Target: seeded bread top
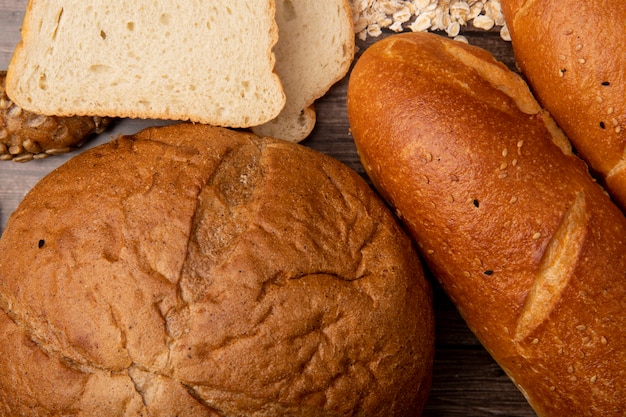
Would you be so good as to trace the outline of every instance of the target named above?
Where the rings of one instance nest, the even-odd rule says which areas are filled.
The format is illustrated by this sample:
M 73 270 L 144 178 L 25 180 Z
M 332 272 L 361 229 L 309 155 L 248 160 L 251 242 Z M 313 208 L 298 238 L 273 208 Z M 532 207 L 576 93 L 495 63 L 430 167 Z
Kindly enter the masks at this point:
M 53 155 L 68 152 L 80 145 L 92 135 L 102 133 L 111 123 L 113 119 L 100 117 L 78 116 L 68 117 L 46 116 L 24 110 L 9 99 L 5 91 L 5 85 L 6 71 L 0 71 L 0 160 L 12 160 L 18 162 L 25 162 L 34 159 L 41 159 Z

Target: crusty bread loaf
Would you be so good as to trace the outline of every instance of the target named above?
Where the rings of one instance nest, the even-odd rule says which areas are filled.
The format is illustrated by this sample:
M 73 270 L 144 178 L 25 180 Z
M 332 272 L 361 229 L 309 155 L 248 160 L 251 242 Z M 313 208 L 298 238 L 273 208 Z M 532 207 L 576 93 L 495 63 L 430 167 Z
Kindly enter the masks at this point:
M 21 41 L 17 46 L 8 68 L 7 88 L 8 96 L 24 109 L 40 114 L 65 116 L 82 115 L 185 120 L 232 127 L 246 127 L 263 123 L 275 117 L 285 105 L 285 98 L 281 83 L 274 71 L 275 58 L 271 50 L 278 38 L 274 0 L 257 0 L 235 3 L 227 0 L 183 3 L 168 1 L 156 3 L 142 0 L 105 2 L 58 0 L 31 0 L 25 13 Z
M 113 122 L 111 118 L 73 116 L 69 117 L 45 116 L 23 110 L 9 99 L 5 92 L 5 85 L 6 71 L 0 71 L 0 160 L 10 160 L 18 162 L 25 162 L 35 159 L 41 159 L 53 155 L 69 152 L 75 148 L 81 146 L 90 136 L 101 133 Z
M 484 50 L 430 33 L 392 35 L 367 49 L 353 68 L 348 88 L 348 111 L 352 133 L 367 173 L 407 226 L 431 269 L 480 341 L 519 387 L 539 416 L 625 416 L 626 406 L 626 219 L 590 175 L 584 163 L 572 154 L 568 144 L 547 113 L 543 113 L 522 79 Z
M 355 39 L 351 8 L 348 0 L 329 0 L 321 1 L 299 0 L 276 0 L 276 18 L 279 29 L 279 39 L 275 48 L 276 60 L 276 70 L 282 81 L 286 96 L 286 104 L 278 117 L 262 125 L 252 129 L 256 134 L 297 142 L 304 140 L 312 131 L 316 122 L 316 114 L 313 102 L 324 95 L 332 86 L 346 75 L 353 60 L 355 48 Z
M 412 243 L 389 210 L 359 175 L 334 159 L 300 145 L 204 125 L 183 124 L 148 129 L 83 152 L 38 182 L 10 218 L 0 244 L 0 417 L 56 415 L 91 416 L 412 416 L 419 414 L 429 390 L 433 355 L 433 316 L 431 291 Z
M 501 0 L 503 10 L 511 36 L 515 59 L 541 105 L 548 110 L 572 142 L 578 153 L 589 165 L 621 208 L 626 209 L 626 76 L 626 1 L 594 0 L 580 1 L 574 0 L 546 1 Z

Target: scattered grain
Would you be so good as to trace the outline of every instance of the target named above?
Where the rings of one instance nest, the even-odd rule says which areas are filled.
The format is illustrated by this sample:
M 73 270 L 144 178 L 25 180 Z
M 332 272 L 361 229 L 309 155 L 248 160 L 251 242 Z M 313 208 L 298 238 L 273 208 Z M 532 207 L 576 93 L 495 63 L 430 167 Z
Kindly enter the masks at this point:
M 505 40 L 510 40 L 510 33 L 506 27 L 499 0 L 460 0 L 456 1 L 422 0 L 350 0 L 350 5 L 353 13 L 354 31 L 360 39 L 364 40 L 368 37 L 377 37 L 381 35 L 384 28 L 394 32 L 409 30 L 414 32 L 433 31 L 445 31 L 449 37 L 456 39 L 463 27 L 470 23 L 475 27 L 486 30 L 490 30 L 494 27 L 501 27 L 500 36 Z
M 43 153 L 40 153 L 33 155 L 33 159 L 37 160 L 42 159 L 48 158 L 48 157 L 52 155 L 46 154 L 45 152 L 41 152 Z
M 30 139 L 26 139 L 22 144 L 22 145 L 27 152 L 32 153 L 38 153 L 42 151 L 41 146 L 39 146 L 39 144 L 35 142 Z
M 473 26 L 480 29 L 487 31 L 491 30 L 494 26 L 495 25 L 495 21 L 490 17 L 486 15 L 480 15 L 473 19 Z
M 500 30 L 500 37 L 505 41 L 511 41 L 511 37 L 510 32 L 507 26 L 505 24 Z
M 64 147 L 66 148 L 49 149 L 44 152 L 48 154 L 49 155 L 57 155 L 67 153 L 71 151 L 71 148 L 69 147 Z
M 33 158 L 33 154 L 29 153 L 24 153 L 14 157 L 13 160 L 15 162 L 27 162 L 32 160 Z
M 455 37 L 454 40 L 457 41 L 467 44 L 469 44 L 469 40 L 464 36 L 463 35 L 459 35 Z
M 541 238 L 542 234 L 539 232 L 535 232 L 537 233 L 533 234 L 532 238 L 535 240 L 537 240 Z

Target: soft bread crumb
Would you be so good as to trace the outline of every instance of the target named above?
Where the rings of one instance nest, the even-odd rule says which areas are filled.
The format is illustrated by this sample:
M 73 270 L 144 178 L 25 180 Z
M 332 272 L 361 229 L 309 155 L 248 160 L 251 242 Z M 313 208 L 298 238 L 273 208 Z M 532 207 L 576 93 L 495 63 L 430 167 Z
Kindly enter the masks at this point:
M 170 2 L 155 4 L 147 1 L 102 3 L 66 0 L 42 1 L 31 1 L 24 17 L 21 40 L 18 44 L 9 65 L 6 82 L 7 93 L 15 103 L 29 111 L 45 115 L 68 116 L 78 115 L 181 120 L 231 127 L 247 127 L 264 123 L 277 116 L 284 106 L 286 100 L 280 78 L 275 72 L 275 56 L 272 50 L 278 39 L 274 0 L 254 0 L 241 6 L 233 6 L 228 2 L 213 2 L 209 5 L 195 4 L 180 5 Z

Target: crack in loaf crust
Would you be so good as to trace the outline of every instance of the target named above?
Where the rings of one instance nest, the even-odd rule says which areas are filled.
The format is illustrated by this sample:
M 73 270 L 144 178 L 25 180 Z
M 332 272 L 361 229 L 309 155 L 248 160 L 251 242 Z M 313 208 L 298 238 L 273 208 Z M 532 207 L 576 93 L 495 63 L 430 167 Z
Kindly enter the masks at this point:
M 429 266 L 481 342 L 517 384 L 540 416 L 587 415 L 622 416 L 626 410 L 626 337 L 623 330 L 626 323 L 626 219 L 588 174 L 585 164 L 573 156 L 553 121 L 536 106 L 528 105 L 529 89 L 519 89 L 519 79 L 484 50 L 454 42 L 433 34 L 401 34 L 377 42 L 362 55 L 351 74 L 348 90 L 348 111 L 352 132 L 365 170 L 411 232 Z
M 385 207 L 358 175 L 336 161 L 301 146 L 205 126 L 182 125 L 174 127 L 149 129 L 133 137 L 124 137 L 83 153 L 38 183 L 10 220 L 0 245 L 0 332 L 7 342 L 1 345 L 0 362 L 0 415 L 156 415 L 216 416 L 237 415 L 405 415 L 422 407 L 430 382 L 433 328 L 430 290 L 410 241 Z

